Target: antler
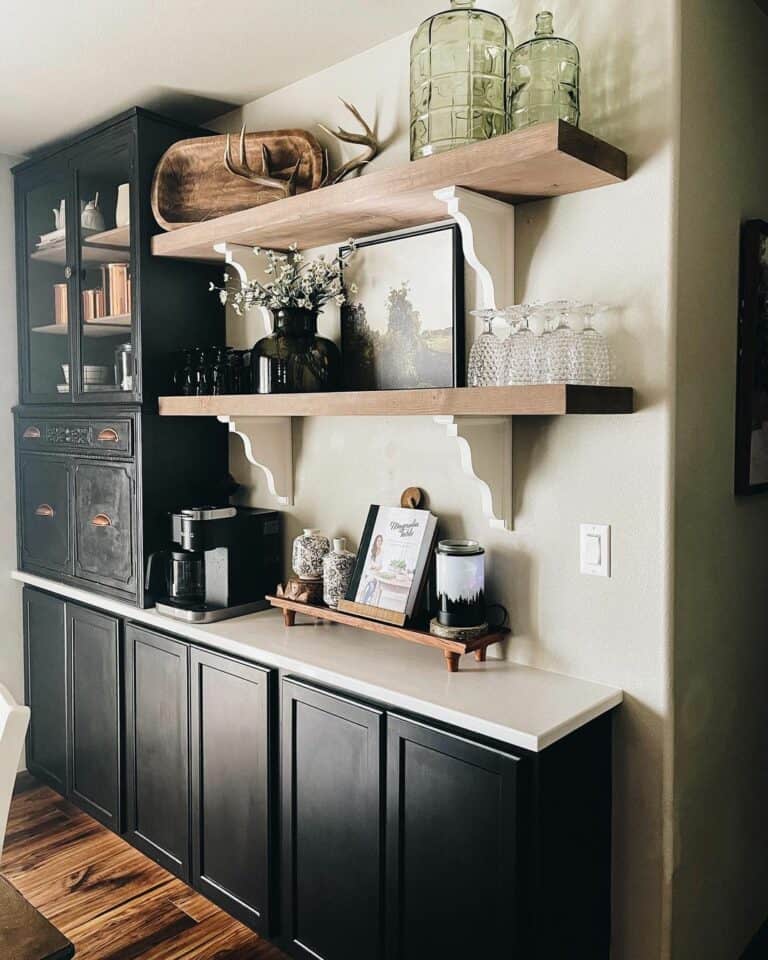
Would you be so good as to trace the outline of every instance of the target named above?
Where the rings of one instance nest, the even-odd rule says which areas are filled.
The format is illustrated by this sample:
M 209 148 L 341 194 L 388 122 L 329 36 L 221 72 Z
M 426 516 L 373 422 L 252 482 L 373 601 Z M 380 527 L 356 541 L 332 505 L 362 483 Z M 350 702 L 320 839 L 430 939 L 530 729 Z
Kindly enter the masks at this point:
M 379 153 L 380 145 L 374 132 L 361 115 L 355 106 L 340 98 L 343 104 L 359 122 L 364 129 L 365 133 L 353 133 L 340 128 L 335 131 L 331 130 L 322 123 L 317 124 L 323 131 L 341 141 L 351 143 L 366 145 L 367 150 L 359 156 L 348 161 L 338 168 L 331 170 L 327 150 L 325 152 L 325 174 L 323 179 L 322 186 L 338 183 L 349 174 L 367 164 Z
M 271 155 L 266 145 L 262 143 L 262 172 L 258 173 L 249 167 L 246 156 L 246 146 L 245 141 L 246 129 L 244 124 L 240 133 L 239 151 L 239 160 L 237 165 L 233 162 L 232 155 L 230 134 L 227 135 L 224 157 L 224 163 L 230 173 L 264 188 L 279 190 L 283 197 L 291 196 L 296 193 L 296 183 L 301 161 L 301 156 L 297 161 L 287 180 L 277 177 L 271 169 Z

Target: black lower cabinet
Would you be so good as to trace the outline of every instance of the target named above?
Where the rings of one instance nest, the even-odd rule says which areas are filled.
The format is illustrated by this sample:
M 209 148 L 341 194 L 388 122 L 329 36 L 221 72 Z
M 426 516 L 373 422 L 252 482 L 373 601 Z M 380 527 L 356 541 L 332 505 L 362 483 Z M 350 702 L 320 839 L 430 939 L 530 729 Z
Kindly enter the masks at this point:
M 122 829 L 122 756 L 121 677 L 122 667 L 120 626 L 117 619 L 68 602 L 67 607 L 68 698 L 69 778 L 69 797 L 88 813 L 116 832 Z
M 465 960 L 470 957 L 523 959 L 529 955 L 519 951 L 517 911 L 517 845 L 519 758 L 400 717 L 387 716 L 387 960 L 423 960 L 426 956 L 448 960 Z
M 23 595 L 24 625 L 25 685 L 26 701 L 31 709 L 31 717 L 27 740 L 27 766 L 30 773 L 62 794 L 67 794 L 67 764 L 66 605 L 60 598 L 25 587 Z
M 185 881 L 190 878 L 189 772 L 188 645 L 129 623 L 125 632 L 126 727 L 126 828 L 128 837 L 133 844 L 162 866 Z
M 190 736 L 192 820 L 192 883 L 199 891 L 263 935 L 271 933 L 272 884 L 271 829 L 272 758 L 271 754 L 272 672 L 191 647 L 190 654 Z
M 294 681 L 283 681 L 281 706 L 282 752 L 281 760 L 283 932 L 281 943 L 292 955 L 305 960 L 377 960 L 383 956 L 382 874 L 383 786 L 383 712 Z

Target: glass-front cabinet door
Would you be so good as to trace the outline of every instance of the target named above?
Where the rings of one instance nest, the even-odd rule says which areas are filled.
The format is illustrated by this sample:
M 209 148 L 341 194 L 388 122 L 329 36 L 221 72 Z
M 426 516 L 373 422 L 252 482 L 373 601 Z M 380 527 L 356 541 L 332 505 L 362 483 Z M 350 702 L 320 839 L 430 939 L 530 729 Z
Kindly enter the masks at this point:
M 137 373 L 135 331 L 135 276 L 131 227 L 131 181 L 133 141 L 131 129 L 124 125 L 78 147 L 72 158 L 79 211 L 76 233 L 78 273 L 75 293 L 79 318 L 74 337 L 75 377 L 72 384 L 76 399 L 84 401 L 118 402 L 136 399 L 140 394 Z
M 71 401 L 72 397 L 71 378 L 72 344 L 70 333 L 77 305 L 73 298 L 74 260 L 74 245 L 71 233 L 71 212 L 74 208 L 73 181 L 67 170 L 51 163 L 37 169 L 20 183 L 17 195 L 17 214 L 20 220 L 18 250 L 20 283 L 19 297 L 22 370 L 21 375 L 24 400 L 35 402 Z

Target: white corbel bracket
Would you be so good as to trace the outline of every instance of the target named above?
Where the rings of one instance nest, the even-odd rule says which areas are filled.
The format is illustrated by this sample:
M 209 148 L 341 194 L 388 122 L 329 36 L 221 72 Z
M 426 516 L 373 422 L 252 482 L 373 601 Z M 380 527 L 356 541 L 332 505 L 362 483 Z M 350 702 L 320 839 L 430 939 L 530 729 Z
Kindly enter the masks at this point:
M 250 275 L 259 274 L 263 271 L 263 266 L 253 252 L 253 248 L 245 245 L 226 242 L 215 243 L 213 248 L 216 253 L 224 257 L 225 263 L 232 268 L 237 275 L 242 285 L 247 285 Z M 272 313 L 267 307 L 259 307 L 266 334 L 270 335 L 274 329 Z
M 445 428 L 447 436 L 456 440 L 464 474 L 475 479 L 479 488 L 482 511 L 492 528 L 512 530 L 514 526 L 513 517 L 513 481 L 512 418 L 508 416 L 482 417 L 474 416 L 435 416 L 434 421 Z
M 236 434 L 242 439 L 246 457 L 249 462 L 262 470 L 266 478 L 269 491 L 281 505 L 292 506 L 294 502 L 292 419 L 288 417 L 239 417 L 235 419 L 229 416 L 218 416 L 220 421 L 228 424 L 230 433 Z

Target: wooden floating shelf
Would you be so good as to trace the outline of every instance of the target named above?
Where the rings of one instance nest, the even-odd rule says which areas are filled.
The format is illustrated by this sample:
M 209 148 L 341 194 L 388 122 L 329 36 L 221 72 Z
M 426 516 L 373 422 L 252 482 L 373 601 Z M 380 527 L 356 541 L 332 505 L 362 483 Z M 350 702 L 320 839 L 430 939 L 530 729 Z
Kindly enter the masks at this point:
M 178 396 L 160 397 L 159 412 L 165 416 L 280 417 L 335 416 L 543 416 L 577 414 L 628 414 L 633 412 L 633 389 L 628 387 L 604 387 L 553 384 L 523 386 L 293 394 L 188 397 Z
M 282 610 L 286 627 L 294 627 L 297 613 L 317 619 L 329 621 L 422 645 L 442 649 L 447 669 L 453 673 L 458 671 L 460 656 L 473 652 L 477 661 L 485 662 L 487 647 L 502 640 L 510 632 L 503 628 L 468 641 L 447 640 L 436 636 L 426 631 L 403 628 L 349 614 L 327 607 L 322 607 L 274 596 L 265 597 L 272 606 Z
M 214 244 L 226 243 L 286 250 L 294 241 L 303 249 L 447 219 L 445 203 L 434 197 L 435 190 L 457 186 L 513 204 L 540 198 L 559 196 L 619 182 L 627 178 L 627 156 L 622 151 L 563 121 L 552 121 L 395 167 L 384 168 L 341 183 L 154 236 L 151 251 L 157 256 L 218 262 L 225 256 L 214 251 Z

